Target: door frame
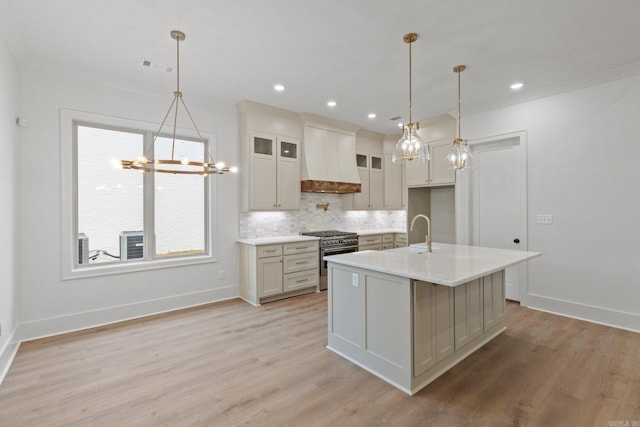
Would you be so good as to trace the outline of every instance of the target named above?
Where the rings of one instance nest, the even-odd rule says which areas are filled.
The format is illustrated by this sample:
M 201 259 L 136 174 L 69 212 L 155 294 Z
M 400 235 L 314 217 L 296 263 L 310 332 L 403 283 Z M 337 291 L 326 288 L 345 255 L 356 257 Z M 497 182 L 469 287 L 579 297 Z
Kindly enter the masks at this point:
M 521 165 L 520 172 L 521 197 L 520 206 L 522 214 L 520 222 L 520 244 L 521 250 L 528 251 L 528 209 L 527 158 L 527 129 L 507 133 L 494 135 L 468 140 L 469 146 L 508 139 L 518 138 L 520 147 L 520 161 Z M 471 198 L 471 187 L 470 174 L 463 171 L 456 171 L 455 201 L 456 233 L 456 240 L 457 244 L 469 245 L 471 241 L 471 225 L 472 221 Z M 519 269 L 519 287 L 520 305 L 528 306 L 528 274 L 527 263 L 521 263 Z

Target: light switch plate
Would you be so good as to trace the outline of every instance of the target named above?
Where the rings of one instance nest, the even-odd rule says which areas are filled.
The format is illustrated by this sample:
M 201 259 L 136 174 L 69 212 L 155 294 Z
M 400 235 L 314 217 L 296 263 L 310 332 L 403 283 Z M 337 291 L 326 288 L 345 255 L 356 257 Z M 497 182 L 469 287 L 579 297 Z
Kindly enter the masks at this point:
M 357 273 L 352 273 L 352 286 L 355 287 L 359 287 L 359 274 Z
M 536 220 L 537 224 L 541 224 L 550 225 L 553 223 L 553 216 L 549 214 L 538 214 Z

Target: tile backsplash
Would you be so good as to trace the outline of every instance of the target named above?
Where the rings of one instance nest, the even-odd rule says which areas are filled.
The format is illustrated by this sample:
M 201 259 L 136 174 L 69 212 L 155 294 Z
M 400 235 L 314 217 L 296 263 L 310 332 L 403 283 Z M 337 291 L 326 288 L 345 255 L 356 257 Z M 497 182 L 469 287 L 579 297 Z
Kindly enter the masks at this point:
M 257 212 L 241 212 L 240 219 L 240 238 L 251 238 L 298 234 L 303 231 L 314 231 L 335 229 L 345 231 L 351 231 L 385 229 L 393 229 L 404 230 L 406 226 L 406 212 L 401 210 L 388 211 L 384 210 L 372 211 L 344 210 L 342 206 L 342 196 L 335 194 L 301 193 L 301 207 L 299 211 Z M 315 205 L 329 203 L 327 212 Z

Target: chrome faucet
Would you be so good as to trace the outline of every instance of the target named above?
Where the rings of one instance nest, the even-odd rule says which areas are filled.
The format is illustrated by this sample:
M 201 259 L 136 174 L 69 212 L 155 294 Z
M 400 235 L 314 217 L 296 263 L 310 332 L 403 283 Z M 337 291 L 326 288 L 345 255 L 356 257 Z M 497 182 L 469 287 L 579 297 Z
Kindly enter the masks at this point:
M 420 214 L 418 214 L 413 218 L 411 222 L 410 230 L 412 232 L 415 221 L 419 218 L 424 218 L 427 222 L 427 234 L 425 237 L 425 243 L 427 252 L 432 252 L 431 227 L 431 223 L 430 219 L 426 215 Z

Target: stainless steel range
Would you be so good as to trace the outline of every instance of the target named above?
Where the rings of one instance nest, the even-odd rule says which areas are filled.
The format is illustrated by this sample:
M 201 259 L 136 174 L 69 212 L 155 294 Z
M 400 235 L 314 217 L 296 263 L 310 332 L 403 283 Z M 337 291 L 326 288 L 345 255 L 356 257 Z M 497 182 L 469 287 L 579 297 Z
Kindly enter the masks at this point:
M 327 290 L 327 264 L 323 257 L 325 256 L 356 252 L 358 247 L 358 237 L 357 233 L 332 230 L 327 231 L 307 232 L 300 233 L 303 235 L 321 237 L 320 246 L 319 264 L 320 282 L 320 290 Z

